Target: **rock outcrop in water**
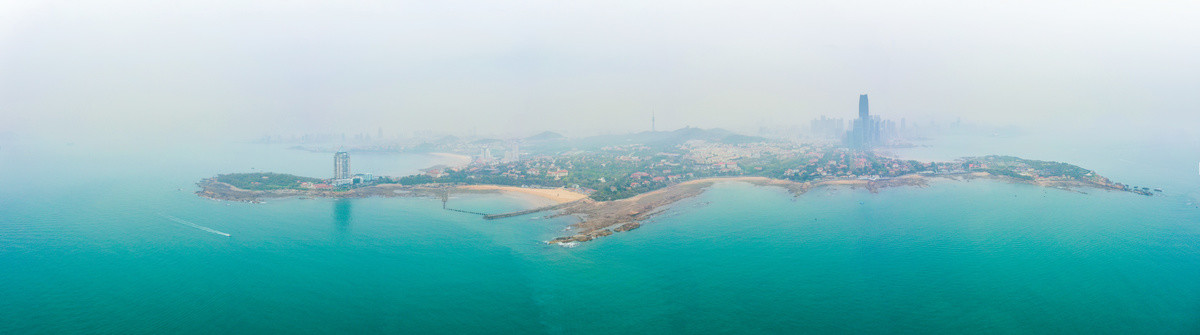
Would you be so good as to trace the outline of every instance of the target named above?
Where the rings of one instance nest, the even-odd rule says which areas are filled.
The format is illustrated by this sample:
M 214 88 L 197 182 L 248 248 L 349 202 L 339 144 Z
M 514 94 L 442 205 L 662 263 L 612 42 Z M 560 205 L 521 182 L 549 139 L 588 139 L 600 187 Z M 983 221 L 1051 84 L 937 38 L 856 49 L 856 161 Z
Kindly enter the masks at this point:
M 615 232 L 623 232 L 633 230 L 639 228 L 642 224 L 638 222 L 630 222 L 625 224 L 621 225 L 614 229 Z

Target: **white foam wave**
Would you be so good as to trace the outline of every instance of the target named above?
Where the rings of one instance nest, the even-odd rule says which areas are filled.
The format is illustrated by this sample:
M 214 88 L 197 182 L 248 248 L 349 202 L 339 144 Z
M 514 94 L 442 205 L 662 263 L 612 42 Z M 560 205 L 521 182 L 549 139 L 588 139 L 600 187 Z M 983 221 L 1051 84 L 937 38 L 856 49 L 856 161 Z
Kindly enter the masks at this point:
M 175 217 L 168 215 L 162 214 L 160 213 L 159 215 L 178 223 L 201 230 L 215 234 L 230 237 L 230 234 L 215 230 L 207 227 L 201 226 L 191 222 Z

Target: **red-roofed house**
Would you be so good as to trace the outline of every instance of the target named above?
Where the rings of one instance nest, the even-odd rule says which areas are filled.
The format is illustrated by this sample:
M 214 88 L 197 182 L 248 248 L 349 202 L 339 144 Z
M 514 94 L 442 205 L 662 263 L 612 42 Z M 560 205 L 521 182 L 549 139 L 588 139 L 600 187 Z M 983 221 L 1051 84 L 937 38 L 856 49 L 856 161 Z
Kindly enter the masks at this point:
M 547 171 L 546 175 L 550 177 L 559 178 L 565 177 L 568 175 L 568 171 L 564 169 L 559 169 L 561 170 L 555 170 Z

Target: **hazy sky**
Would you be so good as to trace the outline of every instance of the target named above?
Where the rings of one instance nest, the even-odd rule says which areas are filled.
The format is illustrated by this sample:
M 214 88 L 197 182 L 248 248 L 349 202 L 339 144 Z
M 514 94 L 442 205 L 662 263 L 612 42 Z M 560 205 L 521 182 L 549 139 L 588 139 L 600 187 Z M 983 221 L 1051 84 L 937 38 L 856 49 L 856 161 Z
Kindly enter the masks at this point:
M 73 134 L 134 138 L 167 135 L 254 137 L 263 133 L 384 131 L 409 134 L 415 130 L 527 133 L 543 130 L 588 133 L 637 131 L 649 128 L 649 113 L 656 113 L 660 129 L 690 126 L 751 129 L 760 125 L 803 124 L 821 114 L 851 118 L 856 112 L 857 94 L 870 93 L 873 113 L 893 118 L 963 120 L 1028 127 L 1056 125 L 1068 128 L 1154 126 L 1182 129 L 1200 127 L 1200 9 L 1195 1 L 1009 1 L 831 2 L 563 1 L 379 1 L 55 1 L 0 1 L 0 130 L 28 136 Z

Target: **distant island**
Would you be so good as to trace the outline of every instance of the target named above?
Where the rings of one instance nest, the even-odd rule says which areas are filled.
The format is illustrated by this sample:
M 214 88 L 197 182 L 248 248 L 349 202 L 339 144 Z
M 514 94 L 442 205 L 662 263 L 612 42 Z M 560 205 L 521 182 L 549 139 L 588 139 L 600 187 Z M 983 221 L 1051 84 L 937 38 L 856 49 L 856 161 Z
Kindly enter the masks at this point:
M 638 228 L 641 222 L 680 200 L 697 195 L 715 182 L 727 180 L 782 187 L 797 195 L 820 186 L 842 186 L 876 191 L 886 187 L 927 185 L 930 178 L 961 179 L 986 178 L 1076 191 L 1086 187 L 1152 196 L 1155 190 L 1113 182 L 1093 171 L 1072 164 L 1004 156 L 969 157 L 947 162 L 922 162 L 885 156 L 873 150 L 853 149 L 830 145 L 802 144 L 736 135 L 724 131 L 687 128 L 676 131 L 645 133 L 618 140 L 598 141 L 592 146 L 562 145 L 563 138 L 547 135 L 543 141 L 527 141 L 528 153 L 508 148 L 502 158 L 493 157 L 489 149 L 480 150 L 471 163 L 458 166 L 436 166 L 414 175 L 393 177 L 364 174 L 349 175 L 348 153 L 336 153 L 347 168 L 335 172 L 335 178 L 324 179 L 274 173 L 227 173 L 200 181 L 198 195 L 213 199 L 253 202 L 282 197 L 334 197 L 339 198 L 420 196 L 445 198 L 454 192 L 521 192 L 549 199 L 555 204 L 513 213 L 478 213 L 488 220 L 549 211 L 555 216 L 578 215 L 583 221 L 573 225 L 575 232 L 547 242 L 569 244 Z M 497 143 L 479 143 L 484 148 L 495 147 Z
M 435 196 L 447 201 L 450 192 L 521 192 L 554 200 L 554 205 L 509 213 L 480 213 L 454 208 L 445 209 L 498 219 L 553 210 L 555 216 L 578 215 L 583 221 L 573 225 L 576 233 L 547 241 L 568 245 L 638 228 L 642 221 L 664 210 L 668 205 L 700 193 L 717 181 L 730 180 L 782 187 L 798 195 L 816 187 L 840 185 L 877 192 L 881 188 L 901 186 L 927 186 L 929 178 L 960 179 L 987 178 L 1074 191 L 1083 187 L 1134 193 L 1149 196 L 1161 190 L 1115 183 L 1089 169 L 1066 163 L 995 155 L 963 158 L 948 162 L 922 162 L 881 155 L 879 150 L 890 147 L 912 147 L 903 138 L 913 135 L 902 118 L 898 124 L 871 114 L 867 94 L 858 96 L 858 115 L 847 124 L 843 119 L 822 117 L 812 122 L 813 143 L 805 143 L 743 135 L 720 129 L 683 128 L 673 131 L 654 131 L 654 120 L 651 116 L 651 131 L 625 135 L 608 135 L 574 139 L 549 131 L 521 139 L 478 138 L 469 140 L 449 135 L 409 147 L 374 144 L 357 148 L 361 152 L 453 152 L 474 156 L 470 164 L 430 167 L 420 174 L 396 177 L 349 173 L 349 153 L 340 148 L 334 155 L 334 178 L 320 179 L 272 173 L 224 174 L 201 181 L 199 195 L 215 199 L 257 202 L 264 198 L 306 197 Z M 296 149 L 325 152 L 323 148 L 292 147 Z M 841 145 L 828 144 L 836 139 Z

